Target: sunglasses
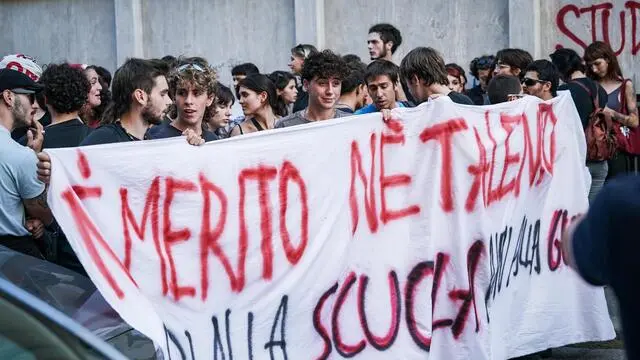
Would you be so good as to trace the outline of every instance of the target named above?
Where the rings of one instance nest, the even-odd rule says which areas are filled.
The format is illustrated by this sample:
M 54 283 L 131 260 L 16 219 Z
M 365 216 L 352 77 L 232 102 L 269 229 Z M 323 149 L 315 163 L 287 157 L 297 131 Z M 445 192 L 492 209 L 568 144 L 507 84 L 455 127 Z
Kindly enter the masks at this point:
M 24 92 L 15 90 L 17 91 L 10 91 L 13 92 L 15 94 L 20 95 L 24 95 L 28 97 L 29 101 L 29 102 L 32 106 L 36 101 L 36 95 L 33 93 L 25 94 Z
M 199 72 L 203 72 L 205 71 L 204 68 L 197 64 L 190 63 L 188 64 L 184 64 L 177 68 L 177 71 L 180 72 L 184 71 L 188 69 L 192 69 Z
M 524 78 L 522 82 L 525 86 L 531 87 L 539 83 L 543 84 L 549 81 L 534 79 L 528 78 Z

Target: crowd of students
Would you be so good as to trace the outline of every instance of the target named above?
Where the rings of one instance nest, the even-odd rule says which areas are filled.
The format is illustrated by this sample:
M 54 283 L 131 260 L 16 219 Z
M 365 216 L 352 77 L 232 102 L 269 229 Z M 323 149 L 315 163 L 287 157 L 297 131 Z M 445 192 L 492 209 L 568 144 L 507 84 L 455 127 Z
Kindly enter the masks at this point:
M 340 55 L 330 50 L 319 50 L 306 43 L 291 48 L 289 71 L 276 71 L 265 75 L 252 63 L 241 64 L 232 68 L 233 88 L 219 83 L 217 73 L 204 58 L 166 56 L 161 59 L 129 59 L 112 74 L 105 68 L 95 65 L 52 63 L 42 68 L 33 58 L 20 54 L 5 56 L 0 62 L 0 238 L 0 244 L 31 255 L 48 259 L 80 272 L 82 268 L 52 216 L 46 202 L 46 191 L 51 165 L 46 149 L 146 140 L 183 136 L 193 145 L 249 133 L 404 107 L 412 107 L 439 96 L 447 96 L 454 102 L 467 105 L 488 105 L 514 100 L 526 93 L 548 101 L 560 90 L 570 91 L 585 129 L 593 112 L 599 108 L 613 119 L 618 143 L 617 155 L 607 160 L 585 159 L 593 180 L 589 198 L 591 202 L 607 179 L 623 173 L 637 172 L 640 143 L 636 97 L 632 82 L 624 78 L 614 52 L 608 44 L 598 41 L 588 46 L 582 56 L 572 49 L 558 49 L 546 59 L 534 60 L 526 50 L 509 48 L 473 59 L 468 72 L 476 85 L 470 87 L 466 71 L 456 63 L 447 64 L 434 48 L 419 47 L 412 50 L 397 64 L 392 57 L 402 42 L 401 31 L 389 24 L 378 24 L 370 28 L 367 41 L 371 63 L 367 65 L 356 55 Z

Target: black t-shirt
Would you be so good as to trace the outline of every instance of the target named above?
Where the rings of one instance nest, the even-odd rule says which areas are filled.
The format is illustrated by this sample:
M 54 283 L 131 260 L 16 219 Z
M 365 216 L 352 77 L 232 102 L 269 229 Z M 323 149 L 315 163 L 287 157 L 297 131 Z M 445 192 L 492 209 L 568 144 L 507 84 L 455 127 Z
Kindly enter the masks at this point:
M 475 105 L 473 101 L 467 96 L 463 94 L 455 92 L 456 91 L 451 91 L 448 95 L 454 103 L 469 105 Z
M 475 105 L 484 105 L 484 94 L 485 94 L 480 85 L 478 85 L 466 91 L 466 95 L 472 100 Z
M 598 91 L 599 103 L 600 108 L 604 108 L 606 106 L 608 98 L 606 91 L 598 84 L 594 81 L 588 78 L 578 78 L 580 79 L 575 79 L 568 83 L 561 85 L 557 90 L 569 90 L 574 102 L 582 122 L 583 128 L 587 128 L 589 117 L 594 110 L 593 104 L 596 91 Z M 581 86 L 574 82 L 579 82 L 588 88 L 590 92 L 588 92 Z
M 84 140 L 80 145 L 83 146 L 114 143 L 133 141 L 141 140 L 126 132 L 119 121 L 111 124 L 103 125 L 92 131 Z
M 182 136 L 182 131 L 168 123 L 164 123 L 151 127 L 146 133 L 145 137 L 151 139 L 161 139 Z M 212 132 L 203 129 L 201 137 L 207 142 L 211 141 L 218 140 L 218 136 Z
M 76 147 L 80 145 L 82 141 L 86 138 L 91 131 L 92 130 L 79 119 L 71 120 L 56 124 L 47 126 L 44 130 L 43 149 L 61 148 Z M 28 137 L 24 136 L 17 141 L 22 145 L 26 146 Z
M 75 147 L 79 146 L 92 130 L 78 118 L 73 120 L 67 121 L 57 124 L 51 125 L 45 128 L 43 147 L 44 149 L 51 148 L 58 148 Z

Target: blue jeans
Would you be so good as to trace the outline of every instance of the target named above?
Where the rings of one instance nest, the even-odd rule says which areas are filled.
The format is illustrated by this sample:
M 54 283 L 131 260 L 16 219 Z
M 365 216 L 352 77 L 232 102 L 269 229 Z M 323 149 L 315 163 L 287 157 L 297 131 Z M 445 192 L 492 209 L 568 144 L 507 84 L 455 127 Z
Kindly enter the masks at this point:
M 608 165 L 607 161 L 587 161 L 586 164 L 591 175 L 592 181 L 588 197 L 589 203 L 592 203 L 603 186 L 608 173 Z

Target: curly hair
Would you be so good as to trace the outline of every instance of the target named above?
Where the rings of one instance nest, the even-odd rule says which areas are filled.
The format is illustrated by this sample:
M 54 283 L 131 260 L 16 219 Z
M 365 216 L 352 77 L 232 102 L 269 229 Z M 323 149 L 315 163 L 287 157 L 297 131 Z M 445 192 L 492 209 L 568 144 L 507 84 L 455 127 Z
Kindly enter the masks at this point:
M 205 59 L 199 57 L 181 58 L 177 60 L 176 67 L 172 69 L 168 76 L 169 94 L 172 99 L 175 99 L 176 93 L 179 88 L 184 88 L 192 85 L 195 89 L 206 92 L 208 96 L 215 96 L 217 84 L 217 75 L 215 70 L 211 68 Z M 215 100 L 211 105 L 206 108 L 204 114 L 203 123 L 207 123 L 212 119 L 215 114 Z M 169 114 L 171 118 L 176 118 L 177 114 L 177 110 L 174 103 L 170 108 Z
M 80 110 L 87 101 L 91 85 L 81 69 L 72 68 L 68 63 L 62 63 L 60 64 L 51 64 L 47 66 L 39 81 L 45 86 L 44 93 L 47 105 L 51 107 L 56 113 L 63 114 L 73 113 Z
M 485 70 L 490 69 L 494 66 L 495 60 L 495 56 L 491 55 L 484 55 L 479 57 L 474 58 L 470 63 L 470 71 L 473 77 L 479 80 L 479 70 Z
M 310 81 L 317 77 L 324 79 L 335 78 L 341 80 L 341 81 L 349 75 L 349 68 L 343 58 L 329 50 L 323 50 L 322 52 L 312 53 L 305 61 L 301 73 L 301 78 L 304 80 Z

